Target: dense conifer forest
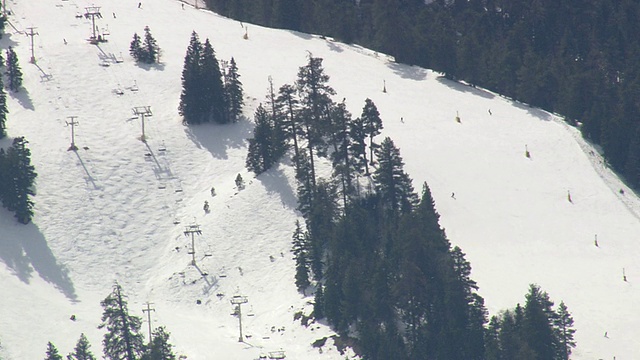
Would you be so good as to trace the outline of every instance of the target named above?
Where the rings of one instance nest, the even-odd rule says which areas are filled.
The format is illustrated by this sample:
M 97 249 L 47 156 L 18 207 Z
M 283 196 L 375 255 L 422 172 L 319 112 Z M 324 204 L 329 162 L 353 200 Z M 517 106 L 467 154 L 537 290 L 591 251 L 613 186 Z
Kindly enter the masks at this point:
M 563 302 L 556 311 L 549 296 L 536 285 L 532 284 L 524 306 L 493 317 L 488 325 L 488 314 L 475 282 L 471 278 L 471 266 L 462 250 L 451 245 L 439 223 L 439 217 L 428 184 L 423 183 L 420 197 L 415 191 L 398 149 L 391 138 L 376 139 L 384 125 L 374 101 L 366 99 L 360 117 L 354 118 L 346 109 L 345 102 L 335 103 L 332 97 L 336 94 L 322 65 L 323 60 L 310 54 L 306 65 L 299 67 L 296 83 L 281 85 L 277 93 L 271 80 L 265 103 L 258 106 L 254 114 L 255 129 L 249 144 L 246 162 L 247 169 L 259 175 L 275 165 L 288 153 L 292 155 L 297 181 L 298 209 L 305 222 L 296 221 L 292 237 L 292 250 L 296 266 L 295 285 L 305 295 L 314 294 L 313 319 L 326 319 L 341 336 L 355 338 L 356 350 L 367 359 L 546 359 L 553 360 L 568 359 L 574 346 L 571 316 Z M 319 158 L 326 158 L 333 169 L 329 178 L 318 176 L 317 168 L 323 165 Z
M 348 43 L 356 43 L 394 56 L 398 62 L 418 65 L 436 70 L 453 79 L 460 79 L 526 103 L 559 113 L 570 123 L 579 125 L 584 136 L 602 147 L 609 164 L 627 179 L 633 187 L 640 185 L 640 106 L 638 94 L 640 90 L 640 20 L 640 3 L 635 0 L 539 0 L 321 0 L 313 1 L 291 0 L 205 0 L 208 7 L 226 16 L 267 26 L 326 35 Z

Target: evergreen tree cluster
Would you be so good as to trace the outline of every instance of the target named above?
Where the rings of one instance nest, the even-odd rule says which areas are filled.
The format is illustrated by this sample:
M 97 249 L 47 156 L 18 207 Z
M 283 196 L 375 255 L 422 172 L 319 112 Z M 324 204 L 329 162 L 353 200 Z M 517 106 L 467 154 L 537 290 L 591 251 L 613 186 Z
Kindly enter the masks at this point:
M 11 146 L 6 150 L 0 148 L 0 199 L 4 207 L 15 213 L 15 217 L 20 223 L 27 224 L 31 221 L 33 214 L 33 203 L 32 198 L 35 194 L 34 190 L 35 180 L 37 174 L 34 167 L 31 163 L 30 157 L 31 153 L 27 146 L 28 142 L 24 137 L 14 138 Z
M 179 111 L 185 124 L 198 124 L 212 122 L 223 124 L 238 121 L 242 113 L 243 101 L 243 91 L 237 66 L 234 57 L 229 61 L 227 66 L 221 68 L 209 39 L 202 44 L 195 30 L 191 36 L 190 43 L 187 49 L 182 75 L 182 90 L 180 98 Z
M 502 344 L 492 345 L 487 335 L 492 328 L 487 326 L 488 314 L 475 282 L 471 278 L 471 267 L 460 247 L 452 247 L 439 223 L 439 218 L 429 187 L 425 183 L 420 197 L 414 190 L 411 179 L 404 170 L 404 162 L 392 139 L 386 137 L 378 144 L 374 140 L 384 126 L 374 102 L 366 98 L 361 115 L 354 119 L 346 109 L 345 102 L 335 103 L 332 98 L 335 93 L 322 66 L 322 59 L 309 55 L 307 64 L 299 68 L 298 78 L 294 84 L 281 86 L 276 94 L 271 80 L 265 103 L 256 109 L 254 135 L 249 141 L 247 168 L 259 175 L 275 164 L 292 148 L 297 184 L 298 208 L 305 222 L 297 221 L 292 237 L 292 252 L 295 263 L 295 284 L 302 293 L 315 292 L 314 315 L 316 319 L 326 318 L 336 331 L 344 335 L 357 334 L 359 345 L 366 359 L 486 359 L 491 350 L 499 354 Z M 565 313 L 564 341 L 559 340 L 559 327 L 553 324 L 550 337 L 543 334 L 540 314 L 552 315 L 546 310 L 537 313 L 538 322 L 523 330 L 522 334 L 540 334 L 538 351 L 553 349 L 553 356 L 569 355 L 573 343 L 570 316 L 563 305 Z M 317 177 L 315 169 L 318 157 L 328 157 L 333 169 L 330 178 Z M 547 359 L 545 352 L 532 352 L 538 359 Z M 538 289 L 531 301 L 544 297 Z M 533 314 L 534 305 L 527 306 Z M 552 360 L 566 358 L 548 357 Z
M 524 308 L 519 304 L 512 310 L 507 310 L 498 315 L 491 318 L 485 334 L 486 344 L 486 360 L 516 359 L 531 360 L 537 359 L 568 360 L 574 347 L 576 346 L 574 339 L 573 319 L 564 302 L 560 303 L 556 310 L 552 308 L 553 304 L 547 293 L 541 290 L 539 286 L 532 284 L 526 297 L 526 302 Z
M 17 55 L 11 46 L 6 50 L 6 63 L 5 61 L 6 69 L 6 75 L 8 79 L 8 86 L 11 91 L 18 92 L 22 84 L 22 74 Z
M 173 360 L 177 359 L 172 349 L 173 345 L 169 343 L 169 334 L 163 326 L 154 329 L 150 342 L 146 345 L 141 330 L 142 319 L 129 313 L 127 299 L 121 286 L 116 283 L 112 291 L 101 303 L 104 310 L 101 323 L 98 328 L 107 328 L 102 342 L 103 346 L 104 359 L 111 360 Z M 85 335 L 81 334 L 74 351 L 67 355 L 66 360 L 97 360 L 91 350 L 91 346 Z M 45 360 L 63 360 L 55 346 L 50 341 L 47 345 Z
M 326 35 L 348 43 L 353 42 L 392 55 L 399 62 L 418 65 L 444 73 L 448 78 L 464 80 L 526 103 L 561 114 L 571 123 L 579 124 L 584 137 L 602 146 L 605 156 L 613 168 L 625 176 L 632 186 L 640 185 L 640 106 L 636 98 L 640 88 L 640 37 L 640 2 L 628 0 L 588 0 L 577 2 L 570 0 L 351 0 L 321 0 L 313 1 L 291 0 L 205 0 L 207 6 L 218 13 L 240 20 L 268 26 Z
M 130 55 L 138 62 L 149 64 L 151 64 L 159 62 L 161 51 L 155 39 L 152 35 L 148 26 L 145 26 L 144 31 L 144 39 L 141 39 L 137 33 L 134 33 L 132 42 L 130 44 Z

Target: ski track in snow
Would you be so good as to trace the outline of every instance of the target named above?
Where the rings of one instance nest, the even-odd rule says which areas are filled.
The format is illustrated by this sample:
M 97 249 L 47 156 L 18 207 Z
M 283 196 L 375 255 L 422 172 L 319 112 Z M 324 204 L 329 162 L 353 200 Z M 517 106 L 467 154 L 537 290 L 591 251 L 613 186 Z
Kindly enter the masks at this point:
M 290 359 L 344 359 L 328 341 L 320 353 L 311 342 L 334 333 L 322 323 L 305 328 L 292 319 L 296 311 L 311 312 L 310 299 L 298 293 L 293 283 L 294 265 L 289 249 L 296 214 L 295 181 L 288 161 L 256 178 L 245 170 L 246 139 L 252 135 L 252 123 L 246 119 L 234 125 L 184 127 L 177 113 L 184 56 L 192 30 L 211 40 L 219 60 L 236 59 L 245 91 L 245 116 L 250 119 L 267 92 L 269 74 L 277 87 L 295 80 L 298 67 L 306 63 L 307 51 L 324 59 L 324 66 L 339 99 L 344 97 L 353 117 L 359 116 L 367 96 L 377 104 L 385 126 L 382 136 L 390 136 L 399 147 L 417 191 L 427 180 L 451 243 L 462 247 L 473 267 L 473 275 L 492 315 L 521 303 L 530 283 L 539 284 L 558 303 L 563 299 L 574 316 L 578 346 L 572 359 L 631 359 L 640 357 L 638 304 L 640 205 L 638 197 L 607 168 L 596 150 L 556 116 L 483 90 L 445 80 L 432 71 L 395 63 L 384 54 L 291 31 L 272 30 L 231 20 L 204 10 L 172 0 L 137 1 L 55 0 L 47 3 L 6 0 L 12 14 L 1 47 L 15 46 L 24 76 L 24 90 L 9 96 L 8 136 L 25 136 L 29 142 L 38 175 L 34 223 L 26 226 L 16 224 L 11 213 L 0 208 L 0 309 L 0 355 L 6 360 L 38 359 L 44 356 L 47 341 L 52 341 L 63 355 L 71 352 L 82 331 L 87 335 L 95 355 L 100 356 L 103 331 L 97 329 L 102 311 L 99 304 L 117 280 L 128 294 L 130 313 L 141 316 L 144 302 L 153 302 L 153 326 L 166 325 L 177 352 L 191 359 L 251 359 L 283 348 Z M 127 51 L 134 32 L 141 34 L 147 24 L 163 52 L 161 65 L 135 65 Z M 108 42 L 95 46 L 86 41 L 93 29 L 90 19 L 75 17 L 89 6 L 101 6 L 102 18 L 96 20 L 99 33 L 107 33 Z M 245 342 L 238 342 L 238 319 L 231 315 L 230 297 L 242 294 L 250 301 L 242 307 Z M 186 225 L 198 223 L 203 233 L 195 239 L 197 267 L 191 265 L 190 238 L 185 236 Z M 146 144 L 140 141 L 141 124 L 131 108 L 150 105 L 154 115 L 145 119 Z M 65 123 L 76 115 L 75 141 L 80 150 L 69 153 L 70 129 Z M 37 64 L 30 64 L 30 39 L 23 31 L 35 26 L 34 48 Z M 238 192 L 233 181 L 240 172 L 247 188 Z M 209 214 L 202 210 L 205 199 L 211 205 Z M 532 157 L 524 157 L 525 145 Z M 574 203 L 566 201 L 569 190 Z M 593 246 L 596 233 L 600 247 Z M 628 281 L 621 280 L 624 267 Z

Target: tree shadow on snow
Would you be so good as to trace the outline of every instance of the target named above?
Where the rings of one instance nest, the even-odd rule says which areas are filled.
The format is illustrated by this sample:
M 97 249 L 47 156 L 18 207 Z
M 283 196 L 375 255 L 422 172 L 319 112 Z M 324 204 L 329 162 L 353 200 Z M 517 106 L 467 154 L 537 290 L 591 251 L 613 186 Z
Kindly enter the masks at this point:
M 387 65 L 393 72 L 402 78 L 407 79 L 419 81 L 426 79 L 427 75 L 427 70 L 423 68 L 416 66 L 407 65 L 394 62 L 388 62 Z
M 188 138 L 192 140 L 198 147 L 206 149 L 215 157 L 223 160 L 228 158 L 227 149 L 232 148 L 246 147 L 246 139 L 252 135 L 253 123 L 243 117 L 238 122 L 229 124 L 213 124 L 213 123 L 194 125 L 186 125 L 185 132 Z
M 490 92 L 480 88 L 449 79 L 443 76 L 439 76 L 437 79 L 440 83 L 454 90 L 465 93 L 470 93 L 470 94 L 479 96 L 484 98 L 491 99 L 495 98 L 494 94 Z
M 5 31 L 2 37 L 2 39 L 0 39 L 0 47 L 6 51 L 9 47 L 13 47 L 17 46 L 18 43 L 12 39 L 13 35 L 13 34 L 8 32 L 9 27 L 5 27 Z M 3 57 L 5 57 L 7 53 L 2 53 Z M 21 35 L 23 34 L 19 33 L 17 33 Z M 9 23 L 6 24 L 9 25 Z
M 50 249 L 44 236 L 37 226 L 32 223 L 25 225 L 17 223 L 12 213 L 2 209 L 0 213 L 0 226 L 3 230 L 0 236 L 0 258 L 11 271 L 23 282 L 29 284 L 34 269 L 41 278 L 53 285 L 67 297 L 76 302 L 77 298 L 73 284 L 68 274 L 68 270 L 58 262 Z
M 28 110 L 35 110 L 31 99 L 27 90 L 23 87 L 21 88 L 20 88 L 18 92 L 9 91 L 10 96 L 18 101 L 19 104 L 24 108 Z
M 139 62 L 135 64 L 140 68 L 146 71 L 156 70 L 159 71 L 163 71 L 165 67 L 164 63 L 153 63 L 149 64 L 141 62 Z
M 521 102 L 516 100 L 509 99 L 511 104 L 515 107 L 519 109 L 524 110 L 531 115 L 544 121 L 552 121 L 552 115 L 548 112 L 540 108 L 532 106 L 526 103 Z
M 325 43 L 331 51 L 337 52 L 340 53 L 344 51 L 344 50 L 341 45 L 341 43 L 336 43 L 336 41 L 332 39 L 328 38 L 327 38 Z
M 256 177 L 256 180 L 260 181 L 267 191 L 269 193 L 274 193 L 279 194 L 283 207 L 287 207 L 293 209 L 297 209 L 297 197 L 283 170 L 283 164 L 280 164 Z

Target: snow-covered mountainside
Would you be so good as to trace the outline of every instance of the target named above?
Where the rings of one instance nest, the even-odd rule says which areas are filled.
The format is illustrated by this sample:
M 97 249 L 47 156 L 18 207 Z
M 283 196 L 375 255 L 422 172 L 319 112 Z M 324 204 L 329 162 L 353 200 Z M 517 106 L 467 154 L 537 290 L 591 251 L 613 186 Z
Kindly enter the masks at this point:
M 282 349 L 290 359 L 345 359 L 329 342 L 320 350 L 310 343 L 334 333 L 323 323 L 304 328 L 293 316 L 298 311 L 310 312 L 309 299 L 296 292 L 290 242 L 297 215 L 293 171 L 288 161 L 256 178 L 244 168 L 248 137 L 252 136 L 252 122 L 248 119 L 232 125 L 183 126 L 177 112 L 185 51 L 192 31 L 211 41 L 220 60 L 236 59 L 246 95 L 245 115 L 249 118 L 267 92 L 269 75 L 277 86 L 294 81 L 309 52 L 321 59 L 339 100 L 344 97 L 352 114 L 358 116 L 367 97 L 376 103 L 384 122 L 383 136 L 390 136 L 399 148 L 417 190 L 427 180 L 451 243 L 463 247 L 491 314 L 523 302 L 529 283 L 538 283 L 556 302 L 565 301 L 575 320 L 577 346 L 573 359 L 631 359 L 640 357 L 639 275 L 640 200 L 605 165 L 597 152 L 556 116 L 501 97 L 493 93 L 445 80 L 429 70 L 394 63 L 383 54 L 296 32 L 267 29 L 234 21 L 173 0 L 138 1 L 124 0 L 71 0 L 31 1 L 7 0 L 11 24 L 0 42 L 1 48 L 15 47 L 24 75 L 24 89 L 9 96 L 8 136 L 26 136 L 38 175 L 35 216 L 31 225 L 18 225 L 10 212 L 0 209 L 0 357 L 6 360 L 43 359 L 47 341 L 52 341 L 63 355 L 71 351 L 82 331 L 89 337 L 94 354 L 100 355 L 103 330 L 97 329 L 102 312 L 100 304 L 117 280 L 128 295 L 131 313 L 141 316 L 145 302 L 153 303 L 152 326 L 166 325 L 177 351 L 191 359 L 250 359 Z M 134 33 L 142 34 L 147 25 L 163 51 L 160 66 L 136 65 L 127 51 Z M 92 19 L 81 16 L 91 6 L 101 7 L 95 24 L 108 41 L 95 46 L 86 42 L 93 29 Z M 248 296 L 242 308 L 245 343 L 238 342 L 238 318 L 231 315 L 233 295 Z M 154 116 L 145 118 L 146 143 L 139 141 L 143 124 L 131 109 L 149 105 Z M 203 235 L 195 235 L 196 266 L 191 266 L 190 239 L 183 232 L 198 223 Z M 80 124 L 75 129 L 77 152 L 69 151 L 72 118 Z M 36 63 L 31 65 L 30 37 L 24 35 L 32 26 L 37 34 L 33 38 Z M 234 188 L 237 173 L 247 181 L 244 191 Z M 206 199 L 212 210 L 206 215 L 202 207 Z

